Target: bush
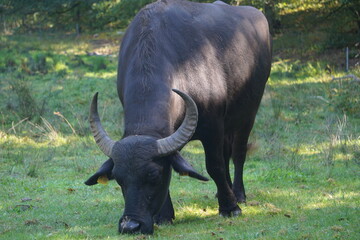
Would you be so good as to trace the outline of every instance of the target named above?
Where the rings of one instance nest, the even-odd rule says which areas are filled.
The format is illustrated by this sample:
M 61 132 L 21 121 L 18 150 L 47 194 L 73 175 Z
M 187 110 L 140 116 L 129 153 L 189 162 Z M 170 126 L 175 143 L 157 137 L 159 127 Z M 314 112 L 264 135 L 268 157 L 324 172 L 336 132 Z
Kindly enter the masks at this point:
M 99 56 L 95 56 L 91 58 L 91 67 L 92 65 L 91 69 L 95 72 L 96 72 L 107 69 L 107 63 L 105 57 Z
M 11 80 L 7 80 L 10 86 L 12 91 L 15 93 L 16 97 L 15 102 L 16 106 L 12 106 L 20 116 L 22 118 L 35 119 L 39 118 L 41 114 L 41 110 L 39 108 L 34 98 L 30 89 L 29 84 L 28 82 L 24 80 L 23 76 L 19 74 L 15 75 L 13 75 Z
M 52 54 L 45 52 L 43 52 L 39 51 L 41 52 L 36 52 L 27 56 L 22 62 L 22 66 L 21 67 L 23 72 L 25 72 L 31 75 L 36 74 L 46 74 L 54 69 L 54 66 L 56 62 L 53 58 Z

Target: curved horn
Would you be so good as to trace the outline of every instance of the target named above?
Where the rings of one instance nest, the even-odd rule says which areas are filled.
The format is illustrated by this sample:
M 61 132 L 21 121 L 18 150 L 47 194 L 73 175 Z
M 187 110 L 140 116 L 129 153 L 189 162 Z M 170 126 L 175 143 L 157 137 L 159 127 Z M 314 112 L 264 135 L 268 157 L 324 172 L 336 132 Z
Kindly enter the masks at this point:
M 191 138 L 195 131 L 197 124 L 198 116 L 198 112 L 196 104 L 190 96 L 176 89 L 171 89 L 175 92 L 182 97 L 185 102 L 186 108 L 186 112 L 185 117 L 180 127 L 176 131 L 176 132 L 169 136 L 163 139 L 157 140 L 158 148 L 158 153 L 161 155 L 168 155 L 178 150 L 184 146 Z
M 108 135 L 102 126 L 101 123 L 97 108 L 97 105 L 98 91 L 94 96 L 91 103 L 89 120 L 90 122 L 90 127 L 94 137 L 97 144 L 104 154 L 108 156 L 108 157 L 112 157 L 111 156 L 112 149 L 115 143 Z

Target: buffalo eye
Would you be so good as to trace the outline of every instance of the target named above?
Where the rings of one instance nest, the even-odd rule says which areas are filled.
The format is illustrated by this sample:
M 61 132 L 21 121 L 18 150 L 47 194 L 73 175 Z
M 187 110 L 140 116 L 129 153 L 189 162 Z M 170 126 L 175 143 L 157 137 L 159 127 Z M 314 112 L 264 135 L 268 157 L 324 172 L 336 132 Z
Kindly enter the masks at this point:
M 148 171 L 147 175 L 147 179 L 150 183 L 154 184 L 159 182 L 161 177 L 161 170 L 158 168 L 152 168 L 152 169 Z

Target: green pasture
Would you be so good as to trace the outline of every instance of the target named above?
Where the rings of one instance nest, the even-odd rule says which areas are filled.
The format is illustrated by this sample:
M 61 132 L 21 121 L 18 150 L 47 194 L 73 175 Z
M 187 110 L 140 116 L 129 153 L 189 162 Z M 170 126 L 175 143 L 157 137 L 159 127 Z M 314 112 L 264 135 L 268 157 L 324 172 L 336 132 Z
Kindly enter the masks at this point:
M 177 218 L 172 225 L 156 226 L 154 235 L 119 235 L 116 228 L 124 206 L 120 188 L 115 182 L 89 187 L 82 183 L 107 159 L 93 141 L 87 121 L 90 100 L 95 92 L 99 91 L 99 110 L 105 128 L 114 139 L 121 138 L 123 130 L 123 116 L 115 85 L 118 47 L 122 35 L 115 34 L 85 35 L 78 37 L 58 34 L 50 35 L 35 34 L 0 36 L 0 239 L 215 239 L 360 239 L 360 82 L 351 78 L 333 79 L 349 74 L 360 75 L 360 67 L 353 67 L 348 74 L 330 63 L 344 60 L 333 56 L 316 59 L 297 59 L 297 52 L 278 54 L 285 41 L 283 37 L 274 40 L 275 51 L 271 76 L 266 89 L 251 138 L 255 149 L 248 157 L 245 167 L 245 182 L 248 198 L 247 204 L 241 204 L 243 215 L 232 219 L 218 216 L 215 184 L 211 181 L 203 182 L 173 174 L 170 189 Z M 203 150 L 200 142 L 191 142 L 181 152 L 202 174 L 206 175 Z

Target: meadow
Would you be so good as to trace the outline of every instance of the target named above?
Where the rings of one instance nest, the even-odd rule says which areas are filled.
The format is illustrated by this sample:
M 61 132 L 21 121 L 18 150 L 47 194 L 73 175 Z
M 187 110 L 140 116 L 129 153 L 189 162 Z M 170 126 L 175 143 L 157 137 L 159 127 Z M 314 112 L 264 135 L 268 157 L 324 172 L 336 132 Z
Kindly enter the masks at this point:
M 211 181 L 205 183 L 173 173 L 170 189 L 172 195 L 176 217 L 173 225 L 156 226 L 154 235 L 118 235 L 117 227 L 124 205 L 120 187 L 114 182 L 88 187 L 82 183 L 92 175 L 106 158 L 96 146 L 88 126 L 88 115 L 90 100 L 95 92 L 99 92 L 99 107 L 103 125 L 113 139 L 120 139 L 123 131 L 123 113 L 116 91 L 117 52 L 121 36 L 116 33 L 76 36 L 56 33 L 1 36 L 0 51 L 0 239 L 218 239 L 360 239 L 360 82 L 350 78 L 334 79 L 348 74 L 332 63 L 344 59 L 322 57 L 318 59 L 299 59 L 287 40 L 279 37 L 274 42 L 275 50 L 271 76 L 269 80 L 251 137 L 255 150 L 248 155 L 244 175 L 248 198 L 246 204 L 241 204 L 243 215 L 232 219 L 218 216 L 215 184 Z M 191 142 L 181 152 L 199 172 L 207 176 L 201 142 Z M 358 65 L 350 70 L 350 74 L 360 75 L 360 69 Z M 284 46 L 288 46 L 289 52 L 279 51 Z

